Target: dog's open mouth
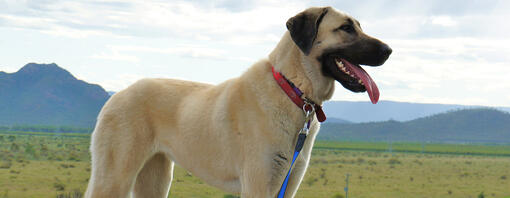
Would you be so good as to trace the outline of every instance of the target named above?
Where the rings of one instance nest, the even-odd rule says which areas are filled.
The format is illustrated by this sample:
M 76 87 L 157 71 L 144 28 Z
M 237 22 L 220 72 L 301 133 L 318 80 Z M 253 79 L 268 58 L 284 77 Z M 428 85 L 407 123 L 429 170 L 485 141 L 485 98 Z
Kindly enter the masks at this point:
M 375 104 L 378 102 L 379 96 L 379 91 L 377 86 L 373 80 L 370 76 L 363 68 L 358 65 L 355 65 L 346 60 L 342 58 L 335 58 L 335 61 L 336 65 L 340 71 L 352 78 L 350 81 L 350 84 L 353 84 L 352 79 L 354 79 L 354 83 L 358 83 L 359 85 L 364 87 L 368 94 L 372 103 Z
M 330 76 L 339 82 L 347 89 L 354 92 L 362 92 L 367 91 L 370 99 L 373 104 L 377 103 L 379 99 L 379 91 L 377 86 L 373 80 L 370 76 L 359 64 L 353 63 L 337 56 L 330 56 L 324 60 L 325 60 L 324 64 L 325 74 Z
M 376 84 L 370 76 L 360 65 L 373 66 L 379 66 L 385 63 L 392 51 L 390 47 L 376 39 L 363 39 L 348 45 L 326 48 L 321 55 L 317 57 L 317 60 L 322 63 L 322 68 L 324 76 L 329 76 L 341 83 L 343 87 L 353 92 L 362 92 L 367 91 L 369 98 L 374 105 L 378 102 L 380 93 Z

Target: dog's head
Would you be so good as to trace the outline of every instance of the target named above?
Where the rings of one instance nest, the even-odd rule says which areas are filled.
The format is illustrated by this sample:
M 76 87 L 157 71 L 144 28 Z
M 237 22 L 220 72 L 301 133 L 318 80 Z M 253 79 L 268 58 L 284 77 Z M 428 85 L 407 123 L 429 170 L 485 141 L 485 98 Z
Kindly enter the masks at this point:
M 296 45 L 301 51 L 306 58 L 313 62 L 317 63 L 325 77 L 330 77 L 338 81 L 347 89 L 354 92 L 362 92 L 367 91 L 372 102 L 377 103 L 379 96 L 379 92 L 377 86 L 368 74 L 359 65 L 377 66 L 382 65 L 388 58 L 392 51 L 388 45 L 378 40 L 363 33 L 360 24 L 357 20 L 346 14 L 329 7 L 318 8 L 314 7 L 306 10 L 289 19 L 286 24 L 292 39 Z

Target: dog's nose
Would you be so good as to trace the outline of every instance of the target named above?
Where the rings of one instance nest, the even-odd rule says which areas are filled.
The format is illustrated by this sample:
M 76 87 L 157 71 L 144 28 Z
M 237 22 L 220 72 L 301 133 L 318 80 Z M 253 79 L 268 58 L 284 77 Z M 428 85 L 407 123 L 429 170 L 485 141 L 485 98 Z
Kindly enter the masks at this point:
M 380 51 L 381 55 L 388 57 L 392 52 L 392 50 L 387 44 L 383 44 L 381 47 Z

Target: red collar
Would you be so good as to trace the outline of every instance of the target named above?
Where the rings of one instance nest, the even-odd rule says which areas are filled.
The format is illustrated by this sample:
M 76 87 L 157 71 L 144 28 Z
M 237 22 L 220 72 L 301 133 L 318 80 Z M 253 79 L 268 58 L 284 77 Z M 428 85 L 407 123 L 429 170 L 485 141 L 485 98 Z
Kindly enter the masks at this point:
M 305 104 L 305 100 L 313 105 L 314 105 L 316 115 L 319 122 L 322 122 L 326 120 L 326 117 L 323 111 L 321 106 L 316 104 L 310 100 L 306 99 L 306 97 L 304 101 L 301 97 L 303 94 L 301 90 L 295 86 L 290 82 L 280 73 L 275 71 L 273 66 L 272 68 L 273 76 L 277 83 L 289 97 L 299 108 L 303 108 Z M 310 110 L 311 106 L 306 106 L 307 110 Z

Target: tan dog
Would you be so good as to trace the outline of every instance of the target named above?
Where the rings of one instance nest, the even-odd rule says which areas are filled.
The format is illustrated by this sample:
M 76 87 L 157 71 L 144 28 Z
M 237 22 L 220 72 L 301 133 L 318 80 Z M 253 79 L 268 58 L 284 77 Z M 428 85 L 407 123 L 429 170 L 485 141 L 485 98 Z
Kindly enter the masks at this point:
M 151 198 L 168 196 L 175 162 L 207 183 L 228 192 L 240 194 L 244 197 L 276 197 L 289 168 L 298 132 L 302 128 L 305 117 L 303 111 L 292 102 L 275 81 L 271 70 L 272 66 L 304 92 L 305 96 L 319 105 L 333 95 L 335 79 L 350 91 L 359 92 L 368 90 L 371 100 L 376 103 L 379 94 L 376 85 L 358 64 L 377 66 L 384 63 L 392 51 L 386 44 L 364 34 L 355 19 L 330 7 L 308 9 L 289 19 L 287 23 L 288 30 L 268 58 L 256 63 L 241 76 L 215 86 L 201 83 L 166 79 L 144 79 L 113 95 L 103 108 L 98 117 L 98 123 L 92 135 L 92 173 L 85 197 L 91 198 L 135 196 Z M 319 129 L 319 124 L 315 118 L 311 125 L 310 134 L 292 170 L 286 197 L 293 197 L 306 171 L 315 137 Z

